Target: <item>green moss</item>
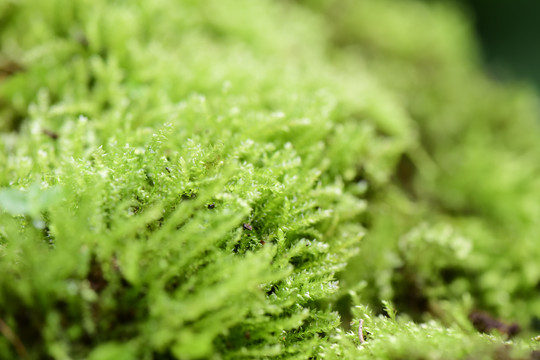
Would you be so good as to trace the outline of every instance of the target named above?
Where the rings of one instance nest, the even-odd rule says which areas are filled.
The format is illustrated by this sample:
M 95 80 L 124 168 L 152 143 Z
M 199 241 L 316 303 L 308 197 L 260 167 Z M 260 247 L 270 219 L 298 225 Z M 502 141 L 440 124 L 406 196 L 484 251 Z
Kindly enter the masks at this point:
M 540 315 L 537 289 L 540 279 L 537 218 L 540 214 L 536 95 L 524 86 L 500 84 L 483 73 L 466 20 L 452 8 L 409 1 L 139 1 L 46 1 L 0 1 L 0 60 L 0 358 L 67 359 L 329 358 L 434 359 L 528 356 L 534 347 L 531 320 Z M 476 307 L 524 328 L 518 339 L 508 343 L 503 334 L 478 335 L 466 315 Z M 361 345 L 355 329 L 363 318 L 366 342 Z

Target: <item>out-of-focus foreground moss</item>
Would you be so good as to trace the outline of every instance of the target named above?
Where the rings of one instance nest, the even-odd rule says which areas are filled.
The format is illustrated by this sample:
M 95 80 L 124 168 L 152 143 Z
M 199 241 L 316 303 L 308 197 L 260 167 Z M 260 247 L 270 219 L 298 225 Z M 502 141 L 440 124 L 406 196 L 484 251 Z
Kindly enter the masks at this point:
M 450 7 L 404 0 L 284 0 L 122 1 L 0 0 L 0 331 L 0 357 L 38 359 L 203 359 L 278 358 L 379 359 L 533 358 L 540 313 L 540 248 L 535 244 L 540 234 L 540 153 L 537 96 L 524 86 L 499 84 L 483 74 L 467 21 Z M 521 327 L 521 333 L 509 342 L 505 331 L 479 335 L 467 317 L 477 309 Z M 362 319 L 364 344 L 356 332 Z

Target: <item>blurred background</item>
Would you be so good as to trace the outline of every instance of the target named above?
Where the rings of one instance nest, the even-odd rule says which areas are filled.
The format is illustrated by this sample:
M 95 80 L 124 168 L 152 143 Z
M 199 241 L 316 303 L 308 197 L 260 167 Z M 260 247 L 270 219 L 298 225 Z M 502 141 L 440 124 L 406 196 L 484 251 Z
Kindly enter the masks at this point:
M 431 0 L 443 2 L 454 2 L 466 12 L 474 23 L 478 38 L 481 44 L 487 68 L 494 77 L 504 80 L 519 80 L 532 81 L 540 90 L 540 1 L 536 0 Z

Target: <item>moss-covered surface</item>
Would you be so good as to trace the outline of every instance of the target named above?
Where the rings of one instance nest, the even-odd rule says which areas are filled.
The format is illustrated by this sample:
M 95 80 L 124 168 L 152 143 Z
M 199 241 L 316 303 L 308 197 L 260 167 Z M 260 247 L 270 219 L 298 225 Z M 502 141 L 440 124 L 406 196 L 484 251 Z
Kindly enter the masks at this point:
M 283 0 L 123 1 L 1 0 L 0 11 L 0 357 L 36 359 L 347 359 L 537 359 L 540 274 L 540 177 L 539 112 L 536 95 L 522 85 L 500 85 L 482 72 L 466 20 L 450 7 L 408 1 L 372 0 Z

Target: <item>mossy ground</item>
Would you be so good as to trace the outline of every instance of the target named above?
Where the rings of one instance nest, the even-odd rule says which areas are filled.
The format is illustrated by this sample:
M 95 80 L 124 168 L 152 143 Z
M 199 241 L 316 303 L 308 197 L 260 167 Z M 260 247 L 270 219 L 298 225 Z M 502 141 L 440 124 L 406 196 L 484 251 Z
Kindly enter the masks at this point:
M 409 1 L 372 0 L 238 1 L 123 1 L 1 0 L 0 7 L 0 348 L 1 358 L 56 359 L 238 359 L 242 358 L 327 359 L 534 359 L 540 312 L 539 283 L 540 153 L 537 96 L 525 86 L 500 84 L 483 73 L 466 20 L 452 7 Z M 479 334 L 467 316 L 477 309 L 520 326 L 521 332 L 510 341 L 504 326 L 490 334 Z M 365 342 L 361 343 L 357 329 L 362 319 Z

